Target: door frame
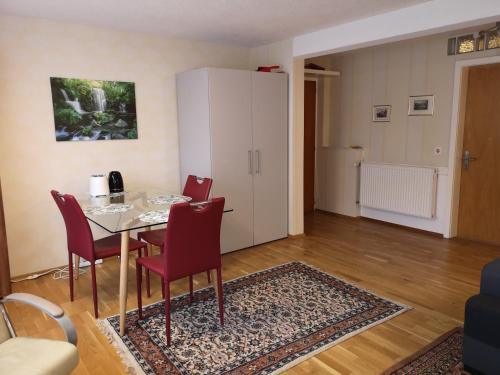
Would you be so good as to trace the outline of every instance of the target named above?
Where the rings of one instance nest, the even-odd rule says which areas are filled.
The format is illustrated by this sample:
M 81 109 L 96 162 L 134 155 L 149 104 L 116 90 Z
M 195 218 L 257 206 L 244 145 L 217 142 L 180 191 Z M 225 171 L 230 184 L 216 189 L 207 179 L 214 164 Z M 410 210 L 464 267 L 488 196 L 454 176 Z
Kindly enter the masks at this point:
M 473 66 L 486 65 L 500 63 L 500 56 L 487 57 L 456 61 L 455 66 L 452 111 L 450 134 L 448 169 L 447 206 L 447 221 L 445 224 L 443 236 L 446 238 L 456 237 L 458 230 L 458 218 L 460 193 L 461 161 L 461 157 L 463 149 L 464 122 L 466 94 L 468 81 L 467 78 L 468 68 Z
M 314 164 L 314 202 L 313 209 L 316 209 L 316 205 L 318 193 L 318 189 L 317 166 L 317 156 L 318 134 L 318 106 L 319 92 L 318 87 L 319 81 L 318 77 L 304 76 L 304 81 L 313 81 L 316 83 L 315 98 L 315 141 Z M 304 165 L 303 168 L 304 170 Z

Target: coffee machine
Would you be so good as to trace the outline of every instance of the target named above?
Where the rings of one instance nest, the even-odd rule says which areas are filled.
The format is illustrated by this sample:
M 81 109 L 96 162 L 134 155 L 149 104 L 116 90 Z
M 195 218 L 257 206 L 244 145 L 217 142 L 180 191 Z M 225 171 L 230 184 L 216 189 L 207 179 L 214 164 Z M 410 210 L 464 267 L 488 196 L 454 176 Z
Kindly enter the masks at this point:
M 120 193 L 124 191 L 124 186 L 122 177 L 119 171 L 111 171 L 109 174 L 108 180 L 109 186 L 109 191 L 111 194 L 116 193 Z

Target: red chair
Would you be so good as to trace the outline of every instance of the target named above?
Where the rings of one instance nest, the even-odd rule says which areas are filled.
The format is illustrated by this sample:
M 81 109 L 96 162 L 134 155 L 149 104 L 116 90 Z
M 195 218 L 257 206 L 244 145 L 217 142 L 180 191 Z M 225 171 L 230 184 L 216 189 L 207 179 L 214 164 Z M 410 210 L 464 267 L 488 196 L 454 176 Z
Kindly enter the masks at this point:
M 55 201 L 63 217 L 66 227 L 69 262 L 68 266 L 69 272 L 70 300 L 74 301 L 73 280 L 73 254 L 83 258 L 90 262 L 91 266 L 94 312 L 96 320 L 98 317 L 97 291 L 96 280 L 95 261 L 97 260 L 120 255 L 121 249 L 121 235 L 117 234 L 94 241 L 93 236 L 88 223 L 79 204 L 73 196 L 68 194 L 62 195 L 59 192 L 52 190 L 51 194 Z M 142 255 L 142 249 L 147 250 L 147 244 L 143 242 L 130 238 L 129 241 L 129 251 L 138 250 L 140 258 Z
M 170 210 L 168 226 L 165 231 L 164 252 L 158 255 L 139 258 L 136 261 L 137 291 L 139 318 L 142 319 L 142 267 L 160 275 L 164 281 L 166 327 L 167 345 L 171 343 L 170 326 L 170 282 L 205 271 L 216 270 L 217 278 L 216 293 L 218 298 L 220 323 L 224 325 L 223 312 L 223 295 L 221 273 L 220 233 L 222 216 L 225 202 L 224 198 L 216 198 L 198 207 L 186 202 L 173 205 Z M 190 298 L 192 301 L 192 283 L 190 283 Z
M 183 195 L 192 198 L 192 202 L 199 202 L 206 201 L 209 196 L 213 180 L 210 178 L 199 178 L 193 175 L 189 175 L 186 182 L 183 192 Z M 138 233 L 138 239 L 159 247 L 161 252 L 163 251 L 163 246 L 165 235 L 165 229 L 159 229 L 155 230 L 145 231 Z M 147 294 L 149 298 L 151 296 L 150 285 L 149 272 L 146 270 L 146 276 Z M 210 283 L 210 273 L 207 273 L 208 282 Z M 190 283 L 192 283 L 192 278 L 190 278 Z

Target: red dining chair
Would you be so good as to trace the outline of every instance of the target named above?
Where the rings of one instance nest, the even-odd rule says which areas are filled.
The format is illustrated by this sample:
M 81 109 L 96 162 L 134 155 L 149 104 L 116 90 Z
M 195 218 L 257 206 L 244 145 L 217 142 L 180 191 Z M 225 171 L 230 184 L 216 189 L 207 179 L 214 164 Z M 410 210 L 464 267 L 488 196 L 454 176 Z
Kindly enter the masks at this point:
M 199 202 L 206 201 L 209 196 L 213 180 L 210 178 L 199 178 L 193 175 L 189 175 L 184 186 L 183 195 L 192 198 L 192 202 Z M 138 234 L 138 239 L 159 247 L 161 252 L 163 251 L 163 244 L 165 236 L 165 229 L 158 229 L 156 230 L 152 230 L 140 232 Z M 147 294 L 149 298 L 151 296 L 150 287 L 149 271 L 146 271 L 146 276 Z M 207 273 L 208 282 L 211 283 L 210 273 Z M 192 278 L 190 278 L 190 283 L 192 283 Z
M 120 255 L 121 249 L 121 235 L 118 234 L 99 239 L 94 241 L 90 227 L 86 219 L 80 206 L 74 196 L 67 194 L 63 195 L 52 189 L 51 194 L 55 201 L 63 217 L 66 226 L 69 261 L 68 267 L 69 273 L 70 301 L 74 301 L 73 274 L 73 254 L 83 258 L 90 262 L 92 282 L 94 310 L 95 318 L 98 318 L 97 292 L 95 262 L 97 260 Z M 147 244 L 129 237 L 129 251 L 137 250 L 140 258 L 142 255 L 142 249 L 147 250 Z
M 220 323 L 224 325 L 223 312 L 223 295 L 221 273 L 220 233 L 222 216 L 225 202 L 224 198 L 215 198 L 198 206 L 185 202 L 176 204 L 171 207 L 168 226 L 165 231 L 164 252 L 158 255 L 139 258 L 136 261 L 137 290 L 139 319 L 142 319 L 142 267 L 160 275 L 164 281 L 167 346 L 171 343 L 170 324 L 170 282 L 202 272 L 216 270 L 217 280 L 215 288 L 218 300 Z M 192 300 L 192 283 L 190 283 L 190 300 Z

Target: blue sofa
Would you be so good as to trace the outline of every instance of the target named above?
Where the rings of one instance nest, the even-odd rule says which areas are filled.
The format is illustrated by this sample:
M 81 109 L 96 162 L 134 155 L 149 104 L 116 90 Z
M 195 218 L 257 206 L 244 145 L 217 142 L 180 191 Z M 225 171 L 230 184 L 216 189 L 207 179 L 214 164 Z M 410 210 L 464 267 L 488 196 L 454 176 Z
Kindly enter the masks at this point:
M 466 370 L 473 374 L 500 375 L 500 259 L 496 259 L 485 266 L 482 270 L 480 288 L 480 294 L 470 297 L 466 303 L 465 309 L 463 361 Z

